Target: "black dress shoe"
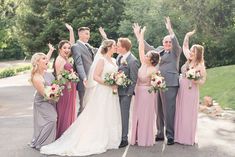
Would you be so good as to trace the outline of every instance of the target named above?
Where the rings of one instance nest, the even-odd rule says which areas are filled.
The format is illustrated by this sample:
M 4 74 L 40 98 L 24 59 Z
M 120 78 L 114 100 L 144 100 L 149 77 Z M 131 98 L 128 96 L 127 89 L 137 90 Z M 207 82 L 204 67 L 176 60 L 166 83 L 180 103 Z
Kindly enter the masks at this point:
M 167 141 L 167 145 L 173 145 L 174 144 L 174 140 L 171 138 L 170 137 Z
M 127 146 L 128 145 L 128 141 L 123 141 L 122 139 L 120 146 L 119 144 L 119 148 L 122 148 Z
M 156 136 L 155 141 L 164 141 L 164 138 L 157 137 Z

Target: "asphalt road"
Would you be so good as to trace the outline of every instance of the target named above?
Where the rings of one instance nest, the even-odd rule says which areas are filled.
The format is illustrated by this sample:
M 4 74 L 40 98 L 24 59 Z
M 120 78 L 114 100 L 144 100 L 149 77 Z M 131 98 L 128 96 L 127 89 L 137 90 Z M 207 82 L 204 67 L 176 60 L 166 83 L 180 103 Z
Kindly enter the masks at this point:
M 30 140 L 32 136 L 33 130 L 32 102 L 33 100 L 34 90 L 28 82 L 29 74 L 25 74 L 3 79 L 0 79 L 0 157 L 44 157 L 39 152 L 28 147 L 27 144 Z M 92 157 L 195 157 L 235 157 L 235 122 L 231 120 L 224 120 L 211 118 L 204 114 L 199 114 L 198 129 L 198 144 L 194 146 L 187 146 L 176 144 L 172 146 L 168 146 L 163 142 L 158 142 L 152 147 L 148 147 L 128 146 L 128 147 L 116 150 L 110 150 L 105 153 L 97 155 L 92 155 Z

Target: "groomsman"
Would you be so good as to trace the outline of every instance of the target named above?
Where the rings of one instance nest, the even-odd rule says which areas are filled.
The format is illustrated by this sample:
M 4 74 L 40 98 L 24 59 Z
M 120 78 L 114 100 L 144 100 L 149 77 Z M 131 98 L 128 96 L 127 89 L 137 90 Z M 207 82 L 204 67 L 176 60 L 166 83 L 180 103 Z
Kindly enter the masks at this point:
M 75 67 L 80 79 L 80 82 L 78 82 L 77 87 L 79 98 L 79 108 L 78 115 L 81 113 L 84 107 L 83 105 L 83 101 L 85 90 L 86 84 L 87 86 L 87 81 L 88 73 L 89 71 L 95 55 L 98 49 L 91 46 L 88 42 L 90 38 L 90 29 L 87 27 L 80 27 L 78 30 L 78 34 L 79 40 L 73 45 L 71 49 L 73 58 L 74 60 Z
M 120 144 L 119 148 L 124 147 L 128 145 L 128 138 L 129 118 L 130 105 L 133 94 L 134 96 L 134 91 L 137 79 L 139 63 L 135 56 L 130 52 L 132 46 L 131 41 L 127 38 L 119 38 L 117 44 L 117 53 L 119 54 L 116 61 L 119 68 L 117 69 L 123 71 L 125 74 L 132 82 L 129 86 L 125 87 L 120 87 L 118 88 L 118 92 L 120 104 L 122 123 L 122 140 Z
M 163 46 L 160 46 L 155 49 L 155 48 L 151 46 L 146 42 L 145 43 L 145 50 L 147 51 L 151 50 L 155 50 L 160 53 L 161 59 L 161 61 L 159 65 L 159 69 L 162 75 L 165 79 L 168 90 L 164 92 L 162 91 L 157 92 L 157 134 L 155 140 L 158 141 L 163 141 L 164 139 L 164 125 L 166 129 L 167 144 L 169 145 L 173 145 L 174 143 L 174 122 L 175 112 L 176 96 L 178 91 L 179 83 L 179 76 L 178 72 L 179 68 L 179 61 L 182 50 L 175 35 L 171 26 L 170 20 L 168 16 L 165 20 L 166 28 L 168 29 L 169 35 L 165 36 L 163 40 Z

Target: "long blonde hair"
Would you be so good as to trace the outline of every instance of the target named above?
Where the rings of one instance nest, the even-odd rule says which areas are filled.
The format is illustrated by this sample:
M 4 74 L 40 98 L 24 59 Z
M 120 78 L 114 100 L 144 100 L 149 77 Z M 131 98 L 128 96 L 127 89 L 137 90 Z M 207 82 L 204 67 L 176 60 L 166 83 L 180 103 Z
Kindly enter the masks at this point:
M 36 53 L 32 56 L 31 60 L 31 64 L 32 66 L 31 75 L 30 82 L 32 82 L 34 76 L 38 69 L 38 68 L 37 62 L 44 56 L 46 56 L 44 53 L 40 52 Z

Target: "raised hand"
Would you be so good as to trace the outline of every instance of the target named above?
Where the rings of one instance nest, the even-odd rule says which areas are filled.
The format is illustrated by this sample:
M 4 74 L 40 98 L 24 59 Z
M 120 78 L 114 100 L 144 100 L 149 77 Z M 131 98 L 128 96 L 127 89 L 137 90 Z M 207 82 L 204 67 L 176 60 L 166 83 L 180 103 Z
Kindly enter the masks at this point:
M 104 39 L 108 39 L 107 36 L 107 35 L 103 28 L 101 27 L 99 27 L 99 31 L 101 35 Z
M 169 17 L 165 17 L 165 23 L 167 29 L 169 29 L 167 30 L 172 29 L 171 22 L 170 23 L 170 18 Z
M 140 34 L 141 28 L 138 23 L 134 23 L 132 27 L 135 35 L 138 40 L 140 36 Z
M 187 33 L 186 35 L 189 37 L 193 35 L 194 33 L 195 35 L 196 29 L 195 29 L 192 31 Z
M 144 26 L 141 30 L 140 34 L 141 34 L 143 37 L 146 30 L 146 26 Z
M 168 31 L 170 35 L 173 35 L 174 34 L 171 23 L 170 19 L 167 15 L 167 17 L 165 17 L 165 24 Z
M 53 52 L 55 49 L 53 45 L 49 43 L 48 44 L 49 50 Z
M 70 31 L 73 30 L 73 27 L 67 23 L 65 23 L 66 28 Z

